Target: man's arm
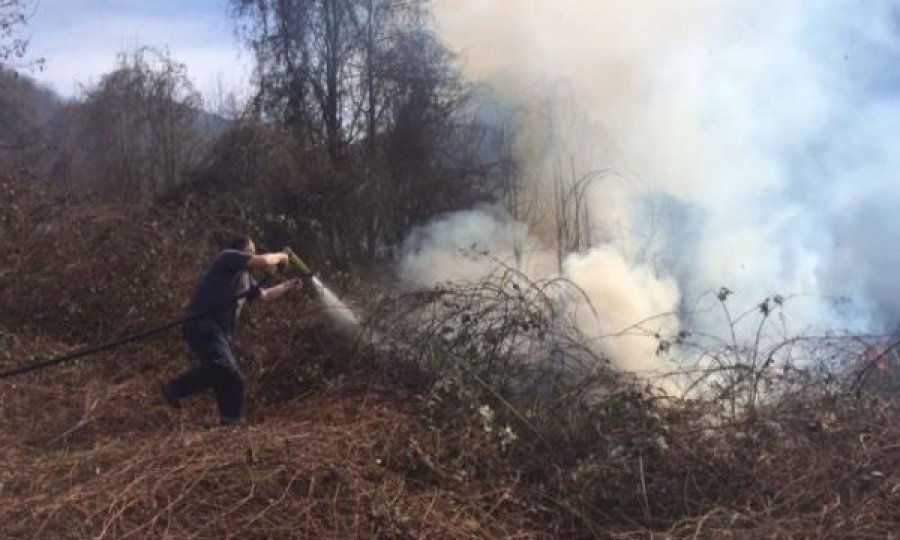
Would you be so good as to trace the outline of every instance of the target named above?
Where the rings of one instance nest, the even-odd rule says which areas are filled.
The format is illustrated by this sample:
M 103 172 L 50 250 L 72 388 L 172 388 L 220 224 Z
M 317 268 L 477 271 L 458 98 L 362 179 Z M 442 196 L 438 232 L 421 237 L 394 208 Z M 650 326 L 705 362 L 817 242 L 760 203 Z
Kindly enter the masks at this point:
M 279 265 L 280 264 L 288 262 L 288 255 L 285 253 L 280 252 L 276 253 L 265 253 L 252 255 L 247 263 L 248 268 L 253 269 L 261 269 Z
M 281 283 L 278 285 L 268 288 L 261 289 L 259 298 L 266 301 L 278 299 L 293 290 L 302 288 L 303 284 L 301 280 L 297 279 L 293 279 Z

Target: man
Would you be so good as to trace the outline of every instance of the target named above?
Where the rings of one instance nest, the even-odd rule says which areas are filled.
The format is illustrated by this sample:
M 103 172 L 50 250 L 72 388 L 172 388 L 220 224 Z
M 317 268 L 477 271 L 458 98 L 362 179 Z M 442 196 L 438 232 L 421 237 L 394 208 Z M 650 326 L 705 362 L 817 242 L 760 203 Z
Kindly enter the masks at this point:
M 200 363 L 161 387 L 162 396 L 168 405 L 179 409 L 180 400 L 210 388 L 214 390 L 222 425 L 238 424 L 243 418 L 244 379 L 233 351 L 232 338 L 236 321 L 246 300 L 274 300 L 303 285 L 299 280 L 290 280 L 270 288 L 262 288 L 251 278 L 249 270 L 276 266 L 288 262 L 286 253 L 256 253 L 256 247 L 251 238 L 245 236 L 237 239 L 221 252 L 204 274 L 194 290 L 189 307 L 189 315 L 197 316 L 183 325 L 183 337 Z

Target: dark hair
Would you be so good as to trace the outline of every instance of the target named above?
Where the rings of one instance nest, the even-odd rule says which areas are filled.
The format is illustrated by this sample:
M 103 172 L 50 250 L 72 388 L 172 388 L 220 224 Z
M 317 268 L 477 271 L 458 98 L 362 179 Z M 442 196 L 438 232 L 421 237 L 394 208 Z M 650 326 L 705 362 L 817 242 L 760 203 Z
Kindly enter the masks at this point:
M 241 235 L 235 237 L 225 245 L 226 248 L 240 251 L 244 251 L 248 247 L 251 242 L 250 236 L 246 235 Z

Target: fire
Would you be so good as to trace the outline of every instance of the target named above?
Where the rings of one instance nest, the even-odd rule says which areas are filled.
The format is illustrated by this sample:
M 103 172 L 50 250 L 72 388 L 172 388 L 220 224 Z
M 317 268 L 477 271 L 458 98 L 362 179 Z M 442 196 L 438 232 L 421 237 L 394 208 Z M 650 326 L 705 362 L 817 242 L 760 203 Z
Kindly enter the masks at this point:
M 864 365 L 868 365 L 874 363 L 875 368 L 880 371 L 887 371 L 888 366 L 887 355 L 888 350 L 884 347 L 871 345 L 867 345 L 861 356 L 861 359 Z

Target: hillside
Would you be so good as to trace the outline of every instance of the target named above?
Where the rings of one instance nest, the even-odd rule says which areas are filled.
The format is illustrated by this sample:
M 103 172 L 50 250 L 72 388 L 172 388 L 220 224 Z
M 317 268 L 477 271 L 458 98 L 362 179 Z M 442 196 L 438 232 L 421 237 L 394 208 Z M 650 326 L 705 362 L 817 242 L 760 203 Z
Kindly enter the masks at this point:
M 156 389 L 158 382 L 183 369 L 187 353 L 175 331 L 66 365 L 3 381 L 0 391 L 0 462 L 0 517 L 6 538 L 170 537 L 313 538 L 504 535 L 520 528 L 497 511 L 505 498 L 494 482 L 435 478 L 429 455 L 441 452 L 441 434 L 425 427 L 416 397 L 401 388 L 371 382 L 363 366 L 347 366 L 351 348 L 331 341 L 325 322 L 306 296 L 299 295 L 275 305 L 257 305 L 245 317 L 240 339 L 245 372 L 251 383 L 249 425 L 219 430 L 212 399 L 198 399 L 179 412 L 164 407 Z M 178 215 L 167 210 L 121 205 L 63 204 L 45 192 L 8 179 L 3 182 L 2 243 L 9 263 L 0 274 L 2 303 L 0 327 L 0 366 L 6 368 L 180 316 L 182 303 L 206 257 L 215 252 L 208 239 L 187 236 L 183 227 L 199 216 Z
M 175 331 L 72 363 L 0 382 L 0 517 L 6 538 L 395 538 L 764 537 L 883 538 L 897 529 L 900 492 L 900 416 L 894 403 L 871 393 L 840 393 L 808 374 L 806 387 L 750 412 L 726 417 L 718 400 L 671 400 L 604 371 L 533 396 L 504 389 L 503 380 L 523 376 L 511 365 L 484 367 L 487 335 L 470 333 L 472 372 L 425 362 L 427 347 L 367 350 L 340 341 L 312 300 L 300 294 L 277 303 L 251 307 L 237 336 L 250 389 L 249 424 L 235 428 L 218 428 L 212 398 L 197 398 L 180 411 L 166 408 L 157 394 L 157 383 L 182 369 L 186 352 Z M 216 248 L 209 215 L 184 205 L 150 206 L 68 201 L 20 180 L 3 179 L 0 242 L 6 261 L 0 274 L 0 364 L 4 369 L 178 317 L 195 277 Z M 335 276 L 335 288 L 364 311 L 377 312 L 380 292 L 356 278 Z M 401 327 L 412 344 L 422 343 L 428 326 Z M 482 294 L 483 317 L 494 313 Z

